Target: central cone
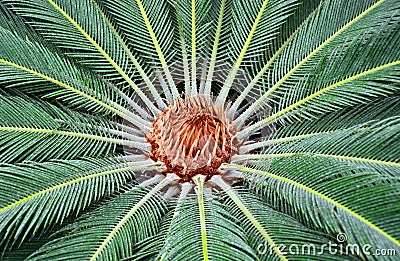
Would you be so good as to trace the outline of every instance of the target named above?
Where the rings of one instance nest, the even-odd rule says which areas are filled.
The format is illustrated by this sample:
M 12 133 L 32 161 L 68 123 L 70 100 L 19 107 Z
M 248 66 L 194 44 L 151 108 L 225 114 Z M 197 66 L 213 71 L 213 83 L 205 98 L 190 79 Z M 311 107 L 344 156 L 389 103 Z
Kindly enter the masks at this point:
M 219 168 L 221 164 L 230 161 L 232 154 L 236 149 L 232 142 L 232 138 L 236 132 L 231 122 L 226 116 L 226 110 L 222 107 L 218 107 L 204 97 L 199 96 L 183 99 L 177 99 L 175 104 L 169 106 L 153 123 L 153 130 L 148 139 L 151 145 L 151 158 L 156 161 L 160 161 L 165 163 L 166 169 L 162 172 L 169 173 L 174 173 L 181 177 L 181 182 L 186 182 L 198 174 L 204 175 L 209 179 L 212 175 L 219 174 Z

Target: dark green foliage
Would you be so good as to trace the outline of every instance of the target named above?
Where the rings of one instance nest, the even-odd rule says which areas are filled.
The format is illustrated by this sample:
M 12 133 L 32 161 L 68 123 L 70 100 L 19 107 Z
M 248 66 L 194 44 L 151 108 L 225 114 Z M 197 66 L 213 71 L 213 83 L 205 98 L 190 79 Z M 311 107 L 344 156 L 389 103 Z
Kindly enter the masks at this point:
M 0 260 L 251 260 L 399 260 L 400 250 L 400 0 L 304 0 L 131 0 L 0 0 Z M 223 174 L 231 174 L 240 180 L 235 186 L 228 185 L 220 175 L 215 175 L 211 181 L 194 178 L 192 184 L 177 185 L 174 175 L 159 175 L 163 164 L 149 159 L 150 144 L 146 141 L 154 121 L 177 97 L 203 95 L 226 107 L 228 116 L 239 130 L 237 138 L 247 140 L 231 160 L 220 167 Z M 385 256 L 374 255 L 378 250 L 395 251 Z M 357 245 L 361 251 L 342 252 Z M 360 249 L 369 245 L 369 253 Z M 322 246 L 335 245 L 331 250 Z

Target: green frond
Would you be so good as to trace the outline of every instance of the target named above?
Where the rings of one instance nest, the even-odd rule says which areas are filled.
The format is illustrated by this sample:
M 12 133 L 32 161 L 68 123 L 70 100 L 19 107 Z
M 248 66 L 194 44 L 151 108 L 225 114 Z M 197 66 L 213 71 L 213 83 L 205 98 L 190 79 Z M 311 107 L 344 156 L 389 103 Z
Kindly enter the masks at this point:
M 170 61 L 174 58 L 176 53 L 174 41 L 175 33 L 171 16 L 172 15 L 166 0 L 158 1 L 139 0 L 135 1 L 129 1 L 123 0 L 115 1 L 101 0 L 100 3 L 105 6 L 106 11 L 110 16 L 114 18 L 115 23 L 128 41 L 128 45 L 138 56 L 143 58 L 143 63 L 147 63 L 154 69 L 164 70 L 170 88 L 175 98 L 179 96 L 168 67 Z
M 245 83 L 246 87 L 242 88 L 240 95 L 236 99 L 229 110 L 229 115 L 234 115 L 243 101 L 250 98 L 257 100 L 262 93 L 265 92 L 268 87 L 268 81 L 263 77 L 271 68 L 275 61 L 279 58 L 286 47 L 305 23 L 312 15 L 314 13 L 318 11 L 321 5 L 318 5 L 320 1 L 305 1 L 297 5 L 297 9 L 292 16 L 288 17 L 289 21 L 285 24 L 282 25 L 281 34 L 274 39 L 272 44 L 269 48 L 265 50 L 265 58 L 261 59 L 252 70 L 253 79 Z
M 264 1 L 252 1 L 251 3 L 247 3 L 239 1 L 234 1 L 233 11 L 232 32 L 230 43 L 230 47 L 231 57 L 237 57 L 237 60 L 230 61 L 237 67 L 259 61 L 263 53 L 267 49 L 278 33 L 281 26 L 292 13 L 298 4 L 295 0 L 285 1 L 266 0 Z M 242 36 L 247 36 L 246 38 Z
M 266 102 L 279 105 L 273 115 L 255 124 L 247 131 L 251 131 L 278 118 L 289 116 L 297 118 L 309 118 L 328 111 L 336 110 L 342 107 L 364 103 L 374 97 L 397 91 L 396 82 L 397 82 L 399 57 L 393 54 L 400 37 L 396 22 L 398 5 L 397 1 L 381 1 L 365 6 L 365 1 L 359 3 L 357 8 L 353 7 L 351 12 L 356 11 L 352 16 L 346 15 L 347 20 L 335 19 L 335 23 L 327 22 L 331 19 L 322 17 L 327 16 L 332 17 L 332 9 L 339 14 L 351 9 L 339 1 L 326 1 L 320 12 L 315 13 L 296 35 L 276 62 L 271 77 L 269 89 L 253 104 L 236 121 L 241 123 L 247 117 L 264 106 Z M 324 33 L 312 38 L 314 44 L 302 44 L 310 38 L 309 33 L 311 29 L 320 28 Z M 282 74 L 284 67 L 292 69 Z M 291 56 L 296 52 L 296 60 Z M 365 51 L 366 46 L 370 47 L 369 51 Z M 301 46 L 300 51 L 296 46 Z M 340 8 L 335 6 L 340 4 Z
M 169 239 L 171 233 L 174 233 L 173 226 L 175 223 L 175 218 L 181 211 L 185 201 L 191 200 L 190 204 L 195 204 L 194 200 L 190 195 L 188 198 L 188 193 L 192 188 L 192 184 L 186 183 L 182 185 L 182 190 L 178 199 L 170 202 L 169 212 L 165 215 L 163 220 L 160 225 L 160 228 L 157 234 L 149 238 L 147 238 L 137 243 L 136 246 L 137 251 L 134 255 L 125 259 L 126 261 L 131 260 L 147 260 L 156 258 L 162 250 L 166 248 L 166 240 Z
M 66 259 L 73 260 L 119 260 L 133 255 L 135 243 L 156 234 L 159 228 L 161 219 L 166 210 L 166 202 L 156 194 L 166 183 L 171 181 L 165 180 L 150 191 L 139 187 L 128 188 L 126 192 L 119 195 L 94 211 L 85 215 L 78 221 L 62 229 L 58 234 L 65 234 L 50 242 L 32 255 L 28 260 L 41 260 L 45 259 L 58 260 L 62 260 Z M 79 250 L 75 246 L 80 245 Z
M 0 55 L 0 81 L 1 85 L 9 88 L 13 87 L 23 92 L 39 95 L 46 99 L 53 98 L 57 99 L 69 106 L 77 108 L 81 110 L 85 109 L 95 113 L 114 114 L 130 121 L 138 127 L 142 127 L 143 123 L 142 119 L 128 109 L 124 108 L 125 102 L 121 102 L 122 94 L 113 86 L 98 77 L 94 73 L 75 66 L 74 62 L 57 53 L 55 48 L 43 43 L 31 32 L 26 28 L 8 28 L 11 24 L 4 24 L 0 29 L 2 33 Z M 131 106 L 141 115 L 147 117 L 147 112 L 133 101 L 128 100 L 128 108 Z M 18 31 L 26 29 L 22 35 Z M 28 36 L 34 41 L 27 40 Z
M 0 27 L 1 27 L 9 31 L 11 31 L 15 33 L 22 38 L 26 39 L 30 39 L 31 41 L 35 41 L 42 40 L 34 30 L 28 24 L 24 23 L 24 20 L 20 17 L 13 13 L 8 9 L 6 7 L 3 2 L 0 2 L 0 14 L 1 12 L 0 21 Z
M 224 207 L 217 199 L 209 198 L 212 195 L 206 195 L 202 203 L 204 207 L 205 229 L 205 237 L 207 241 L 207 253 L 211 261 L 218 254 L 218 260 L 255 260 L 255 252 L 247 244 L 243 233 L 240 228 L 224 208 Z M 202 241 L 200 220 L 201 216 L 198 203 L 196 199 L 191 198 L 186 200 L 179 210 L 179 214 L 172 218 L 170 222 L 170 228 L 166 236 L 164 245 L 160 251 L 157 259 L 166 260 L 207 260 L 204 255 L 204 251 Z
M 146 238 L 139 241 L 135 244 L 135 252 L 132 256 L 122 259 L 124 261 L 128 261 L 133 260 L 137 261 L 142 260 L 155 260 L 161 249 L 165 241 L 166 236 L 169 232 L 171 228 L 172 223 L 171 222 L 174 215 L 174 211 L 171 211 L 172 206 L 167 209 L 171 210 L 166 213 L 161 222 L 158 231 L 158 233 L 152 236 Z
M 3 0 L 4 4 L 20 15 L 31 20 L 32 25 L 45 39 L 50 41 L 61 48 L 67 56 L 74 58 L 84 65 L 90 68 L 94 71 L 102 75 L 107 79 L 116 83 L 126 82 L 140 97 L 153 112 L 158 112 L 158 111 L 143 92 L 133 81 L 133 76 L 134 69 L 128 55 L 123 47 L 123 43 L 119 42 L 119 38 L 115 37 L 113 29 L 101 12 L 101 11 L 94 1 L 78 2 L 74 0 L 63 1 L 43 0 L 22 1 L 18 0 Z
M 176 14 L 177 26 L 179 30 L 179 35 L 181 38 L 182 57 L 184 61 L 184 66 L 187 71 L 189 69 L 188 56 L 191 58 L 191 85 L 189 89 L 188 85 L 188 81 L 186 81 L 186 92 L 192 96 L 195 96 L 199 91 L 197 87 L 197 73 L 198 75 L 197 64 L 198 60 L 204 55 L 208 48 L 210 38 L 209 37 L 211 28 L 210 23 L 212 16 L 212 11 L 216 9 L 210 9 L 214 6 L 212 2 L 205 0 L 194 0 L 190 1 L 174 1 L 172 4 Z M 204 86 L 204 79 L 200 78 L 199 81 L 202 81 Z
M 343 161 L 332 158 L 314 156 L 307 154 L 298 154 L 270 160 L 261 160 L 250 167 L 236 167 L 246 173 L 245 177 L 257 185 L 258 191 L 262 194 L 269 204 L 299 220 L 306 225 L 334 236 L 340 233 L 345 233 L 348 237 L 347 243 L 362 245 L 369 244 L 375 248 L 387 248 L 400 249 L 399 232 L 397 227 L 398 217 L 397 213 L 399 198 L 399 180 L 398 175 L 393 175 L 395 169 L 398 173 L 399 167 L 392 167 L 391 171 L 387 168 L 383 169 L 378 166 L 350 161 Z
M 400 253 L 400 85 L 400 0 L 394 0 L 133 0 L 0 0 L 0 260 L 72 260 L 106 261 L 155 260 L 397 260 Z M 198 113 L 173 115 L 179 102 L 179 109 Z M 194 154 L 195 144 L 201 149 Z
M 47 237 L 51 235 L 51 233 L 45 233 L 39 238 L 40 237 L 35 237 L 29 241 L 25 242 L 18 247 L 2 253 L 2 258 L 1 256 L 0 260 L 5 261 L 15 261 L 24 260 L 33 252 L 38 249 L 46 243 L 48 242 Z
M 231 58 L 230 64 L 233 64 L 233 67 L 228 75 L 218 96 L 219 101 L 224 102 L 241 66 L 247 66 L 262 59 L 261 56 L 273 41 L 281 26 L 296 6 L 296 0 L 283 1 L 273 0 L 258 0 L 249 2 L 237 1 L 233 1 L 233 13 L 230 36 L 230 41 L 227 49 Z
M 44 45 L 38 42 L 32 42 L 21 36 L 0 26 L 1 35 L 0 42 L 2 47 L 0 50 L 0 82 L 3 86 L 16 88 L 27 93 L 44 94 L 49 97 L 54 97 L 64 101 L 68 105 L 80 108 L 88 109 L 95 112 L 107 112 L 115 113 L 118 111 L 112 106 L 114 98 L 116 100 L 116 94 L 90 72 L 79 69 L 73 63 L 59 55 L 52 52 Z
M 266 72 L 266 69 L 270 69 L 269 63 L 279 57 L 284 48 L 302 26 L 308 18 L 312 13 L 317 11 L 321 5 L 323 1 L 319 0 L 305 0 L 303 1 L 298 1 L 293 3 L 291 7 L 287 7 L 291 10 L 288 14 L 285 21 L 279 26 L 279 29 L 275 30 L 274 38 L 268 46 L 269 47 L 258 51 L 263 55 L 259 55 L 257 61 L 255 58 L 253 63 L 257 63 L 259 64 L 254 64 L 249 68 L 246 69 L 253 75 L 255 75 L 261 71 L 265 70 L 262 75 Z
M 97 157 L 110 154 L 114 152 L 117 144 L 134 146 L 138 147 L 145 142 L 131 141 L 124 137 L 116 138 L 114 127 L 108 120 L 102 119 L 97 120 L 84 118 L 84 116 L 73 111 L 63 110 L 59 109 L 53 105 L 21 96 L 5 95 L 0 94 L 0 152 L 0 163 L 7 163 L 33 160 L 34 161 L 41 161 L 49 159 L 70 159 L 82 157 Z
M 206 95 L 211 95 L 211 88 L 213 79 L 216 72 L 217 64 L 217 59 L 221 64 L 221 60 L 225 59 L 218 59 L 222 52 L 218 49 L 225 49 L 228 41 L 226 39 L 229 31 L 228 30 L 231 17 L 232 5 L 232 0 L 221 0 L 218 5 L 212 9 L 218 10 L 218 14 L 215 15 L 215 22 L 211 24 L 211 28 L 215 27 L 215 32 L 211 30 L 211 35 L 213 36 L 210 40 L 210 49 L 212 41 L 212 47 L 210 57 L 208 58 L 209 62 L 206 76 L 204 86 L 200 85 L 200 93 L 204 93 Z M 219 47 L 222 45 L 222 48 Z
M 249 153 L 250 151 L 265 148 L 264 153 L 272 154 L 279 153 L 286 154 L 300 152 L 311 152 L 335 155 L 350 156 L 352 151 L 363 154 L 365 158 L 386 159 L 396 159 L 397 156 L 393 141 L 390 136 L 396 137 L 400 105 L 398 97 L 375 99 L 373 103 L 351 107 L 327 114 L 317 120 L 297 122 L 279 129 L 270 137 L 262 141 L 246 145 L 241 147 L 241 154 Z M 376 149 L 375 153 L 368 152 L 371 148 Z
M 260 224 L 267 229 L 273 240 L 273 245 L 269 244 L 252 223 L 250 219 L 243 214 L 236 204 L 233 199 L 227 199 L 226 205 L 232 216 L 237 219 L 247 238 L 247 242 L 253 249 L 257 251 L 258 260 L 322 260 L 326 259 L 333 260 L 344 260 L 340 255 L 332 255 L 323 245 L 327 246 L 331 242 L 336 240 L 324 233 L 311 230 L 291 217 L 275 210 L 260 200 L 256 195 L 241 190 L 236 192 L 238 196 L 247 209 Z M 284 254 L 278 258 L 275 253 L 279 246 L 285 246 L 279 250 Z M 339 251 L 339 246 L 333 246 L 331 251 Z M 347 260 L 360 260 L 354 257 L 346 256 Z
M 151 166 L 142 166 L 128 165 L 111 158 L 98 160 L 91 159 L 83 160 L 58 161 L 42 163 L 33 162 L 14 165 L 1 164 L 0 169 L 0 184 L 3 190 L 0 196 L 0 234 L 2 239 L 1 244 L 5 247 L 17 240 L 22 241 L 31 235 L 42 232 L 57 223 L 63 223 L 64 219 L 73 214 L 77 214 L 94 202 L 119 190 L 119 188 L 133 178 L 133 171 L 147 168 Z
M 289 137 L 291 136 L 307 134 L 311 134 L 334 131 L 336 130 L 345 129 L 359 125 L 366 124 L 370 125 L 371 123 L 384 120 L 393 117 L 400 116 L 400 97 L 396 96 L 390 97 L 383 97 L 372 100 L 372 102 L 352 107 L 347 107 L 343 109 L 322 115 L 319 119 L 315 119 L 296 122 L 279 129 L 274 135 L 279 138 Z
M 243 216 L 248 220 L 252 227 L 254 227 L 258 233 L 265 241 L 268 245 L 272 246 L 276 245 L 274 240 L 271 235 L 269 229 L 262 225 L 258 219 L 246 205 L 237 193 L 233 189 L 233 188 L 226 184 L 220 176 L 213 176 L 212 181 L 222 189 L 225 190 L 224 191 L 234 203 L 239 210 L 241 211 Z M 283 260 L 288 260 L 284 252 L 283 252 L 278 248 L 272 248 L 271 255 L 278 259 Z
M 103 18 L 109 26 L 113 35 L 118 39 L 127 55 L 139 74 L 143 79 L 152 96 L 157 102 L 158 106 L 162 109 L 166 109 L 166 104 L 162 101 L 162 97 L 160 96 L 160 92 L 149 78 L 148 73 L 144 65 L 142 65 L 143 59 L 136 58 L 135 56 L 124 39 L 123 35 L 119 32 L 118 28 L 115 27 L 110 19 L 104 11 L 100 5 L 96 5 L 99 11 Z M 159 113 L 161 112 L 156 108 L 154 108 L 152 104 L 147 104 L 154 112 Z M 144 89 L 140 84 L 138 88 Z M 127 99 L 131 101 L 133 99 Z M 145 99 L 144 101 L 149 102 Z
M 275 146 L 268 151 L 274 154 L 287 153 L 310 153 L 323 156 L 324 155 L 340 158 L 347 158 L 350 160 L 366 162 L 370 161 L 372 164 L 379 161 L 383 165 L 390 165 L 397 164 L 400 168 L 400 151 L 398 147 L 395 143 L 400 137 L 400 116 L 396 116 L 379 121 L 373 122 L 346 129 L 317 134 L 298 141 L 288 142 Z
M 143 1 L 144 10 L 146 10 L 154 32 L 158 40 L 159 47 L 154 45 L 151 35 L 147 28 L 139 7 L 135 1 L 120 0 L 116 1 L 100 0 L 99 2 L 105 9 L 106 13 L 110 15 L 116 25 L 126 40 L 129 47 L 139 57 L 143 60 L 142 64 L 147 64 L 152 67 L 162 69 L 164 65 L 160 63 L 156 48 L 159 48 L 165 56 L 165 62 L 171 62 L 174 57 L 176 52 L 174 49 L 174 39 L 175 35 L 173 26 L 173 22 L 170 9 L 169 11 L 167 1 Z
M 250 131 L 258 126 L 265 124 L 281 117 L 307 118 L 311 118 L 315 117 L 315 114 L 321 114 L 339 109 L 345 106 L 350 106 L 366 102 L 367 101 L 372 98 L 398 92 L 399 88 L 396 84 L 398 82 L 397 78 L 399 74 L 400 60 L 383 65 L 353 76 L 328 86 L 320 90 L 289 106 L 282 110 L 277 112 L 248 129 Z M 349 95 L 353 95 L 351 99 L 344 99 L 343 95 Z M 367 78 L 369 82 L 365 82 Z
M 209 25 L 214 21 L 215 13 L 215 9 L 211 9 L 214 7 L 214 3 L 209 1 L 203 0 L 195 0 L 191 1 L 171 1 L 171 4 L 175 11 L 176 15 L 177 24 L 179 29 L 179 34 L 182 35 L 185 45 L 187 50 L 192 50 L 188 53 L 196 59 L 196 53 L 202 54 L 202 52 L 206 51 L 205 47 L 210 43 L 206 42 L 208 41 L 211 34 L 210 30 L 213 28 Z M 198 58 L 202 57 L 200 54 Z
M 277 90 L 282 94 L 291 84 L 294 88 L 290 77 L 295 78 L 305 76 L 310 79 L 306 82 L 300 81 L 298 85 L 304 86 L 312 84 L 302 96 L 307 96 L 305 93 L 311 93 L 316 84 L 329 83 L 336 80 L 345 79 L 355 74 L 396 60 L 396 57 L 390 57 L 390 50 L 381 50 L 380 55 L 376 55 L 371 59 L 364 59 L 370 56 L 368 52 L 360 52 L 368 43 L 373 51 L 388 44 L 388 38 L 395 30 L 393 23 L 396 15 L 396 1 L 366 1 L 360 2 L 350 8 L 347 3 L 339 1 L 325 1 L 318 12 L 313 13 L 286 48 L 273 69 L 274 78 L 279 79 L 272 88 L 271 93 Z M 306 36 L 312 28 L 324 31 L 314 37 Z M 328 60 L 330 65 L 323 69 L 324 74 L 314 75 Z M 294 45 L 298 45 L 294 58 L 288 55 L 293 50 Z M 282 68 L 283 63 L 291 70 L 287 72 Z M 379 28 L 379 32 L 373 33 L 374 28 Z M 347 11 L 351 13 L 343 15 Z M 282 107 L 288 105 L 283 103 Z M 386 15 L 386 11 L 391 14 Z M 332 20 L 333 16 L 337 18 Z

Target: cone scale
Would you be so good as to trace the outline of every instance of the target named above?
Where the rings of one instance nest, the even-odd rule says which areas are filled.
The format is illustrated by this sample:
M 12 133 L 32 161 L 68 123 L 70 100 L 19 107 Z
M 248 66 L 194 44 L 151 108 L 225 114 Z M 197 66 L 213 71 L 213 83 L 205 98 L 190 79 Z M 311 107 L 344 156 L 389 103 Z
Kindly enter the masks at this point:
M 152 133 L 147 138 L 151 146 L 150 158 L 154 160 L 163 162 L 166 166 L 162 173 L 173 173 L 177 175 L 181 178 L 181 182 L 188 182 L 195 176 L 199 174 L 205 175 L 207 180 L 214 175 L 222 173 L 219 169 L 222 163 L 228 163 L 237 152 L 240 142 L 233 138 L 237 132 L 233 125 L 231 120 L 226 116 L 227 109 L 221 106 L 215 105 L 210 98 L 202 96 L 177 98 L 163 113 L 154 120 Z

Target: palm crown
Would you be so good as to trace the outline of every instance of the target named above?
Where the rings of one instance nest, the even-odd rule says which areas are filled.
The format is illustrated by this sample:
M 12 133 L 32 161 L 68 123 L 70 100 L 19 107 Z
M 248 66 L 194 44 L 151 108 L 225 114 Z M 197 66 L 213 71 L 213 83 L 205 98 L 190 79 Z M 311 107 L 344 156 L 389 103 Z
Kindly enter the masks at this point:
M 57 260 L 334 260 L 396 259 L 400 252 L 400 179 L 399 145 L 400 2 L 396 0 L 333 1 L 263 0 L 245 1 L 233 0 L 0 0 L 0 11 L 0 241 L 4 259 Z M 384 250 L 387 256 L 373 255 Z

